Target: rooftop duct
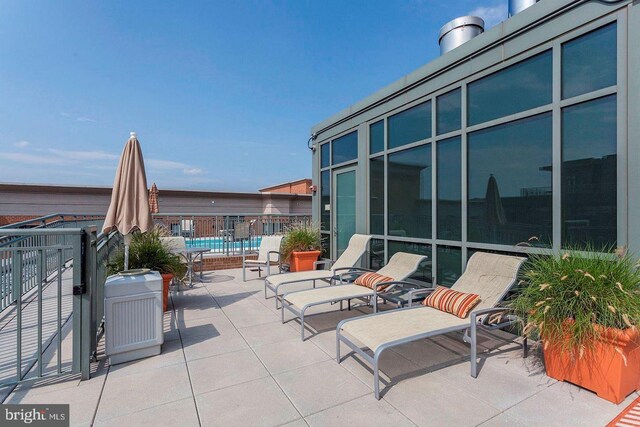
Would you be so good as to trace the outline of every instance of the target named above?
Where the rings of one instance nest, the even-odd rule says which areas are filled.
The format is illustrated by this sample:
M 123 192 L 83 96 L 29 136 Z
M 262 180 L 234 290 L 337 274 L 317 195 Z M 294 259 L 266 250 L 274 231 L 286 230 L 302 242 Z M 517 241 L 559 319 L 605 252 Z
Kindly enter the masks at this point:
M 535 4 L 539 0 L 509 0 L 508 11 L 509 17 L 511 17 L 522 11 Z
M 473 16 L 463 16 L 450 21 L 441 28 L 439 36 L 440 54 L 442 55 L 463 44 L 480 34 L 484 32 L 484 22 L 481 18 Z

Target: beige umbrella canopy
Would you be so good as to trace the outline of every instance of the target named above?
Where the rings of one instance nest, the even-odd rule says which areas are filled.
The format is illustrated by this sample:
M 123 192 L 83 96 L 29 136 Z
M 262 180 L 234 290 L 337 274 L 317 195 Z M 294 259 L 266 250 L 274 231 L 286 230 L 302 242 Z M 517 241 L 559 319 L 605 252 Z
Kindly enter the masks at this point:
M 155 214 L 159 213 L 158 192 L 157 186 L 154 182 L 149 192 L 149 206 L 151 214 Z
M 115 229 L 125 236 L 125 270 L 128 270 L 129 247 L 131 239 L 131 233 L 137 230 L 144 232 L 148 231 L 153 225 L 149 207 L 147 184 L 143 159 L 141 148 L 135 132 L 131 132 L 130 137 L 125 146 L 121 156 L 114 181 L 110 205 L 104 223 L 103 232 L 107 233 Z

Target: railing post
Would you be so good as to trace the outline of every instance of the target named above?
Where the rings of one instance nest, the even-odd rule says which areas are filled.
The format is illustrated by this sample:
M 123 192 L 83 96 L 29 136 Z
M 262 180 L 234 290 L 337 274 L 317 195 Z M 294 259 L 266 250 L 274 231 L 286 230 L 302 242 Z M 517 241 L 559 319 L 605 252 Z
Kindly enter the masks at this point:
M 69 236 L 72 245 L 73 301 L 73 309 L 72 313 L 73 331 L 73 346 L 72 369 L 72 373 L 79 373 L 81 369 L 82 327 L 82 300 L 83 276 L 83 272 L 81 267 L 83 255 L 84 235 L 77 235 Z

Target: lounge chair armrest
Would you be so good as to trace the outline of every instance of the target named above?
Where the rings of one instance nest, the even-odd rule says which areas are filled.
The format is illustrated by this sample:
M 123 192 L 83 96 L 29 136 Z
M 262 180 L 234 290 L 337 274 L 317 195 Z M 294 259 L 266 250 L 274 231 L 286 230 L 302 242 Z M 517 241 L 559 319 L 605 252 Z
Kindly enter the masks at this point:
M 341 284 L 345 281 L 351 282 L 361 275 L 367 272 L 372 272 L 373 270 L 368 269 L 364 268 L 354 267 L 344 267 L 346 268 L 341 268 L 334 270 L 334 278 L 337 277 Z M 346 272 L 339 274 L 335 274 L 335 273 L 339 271 L 344 271 L 342 270 L 347 270 Z
M 489 314 L 493 314 L 503 312 L 508 312 L 513 310 L 507 307 L 495 307 L 493 308 L 489 308 L 473 311 L 470 315 L 470 324 L 474 324 L 478 321 L 478 317 L 480 317 L 485 316 Z
M 414 296 L 415 297 L 423 294 L 426 296 L 425 297 L 432 293 L 435 289 L 436 288 L 417 288 L 419 289 L 415 289 L 409 290 L 408 295 L 408 306 L 412 308 Z
M 267 258 L 269 261 L 270 262 L 272 253 L 277 255 L 277 260 L 276 262 L 280 263 L 281 257 L 282 256 L 281 252 L 277 251 L 269 251 L 267 254 Z
M 318 267 L 316 266 L 322 265 L 329 266 L 329 267 L 335 263 L 335 260 L 329 259 L 325 259 L 323 260 L 319 260 L 314 262 L 313 265 L 314 270 Z

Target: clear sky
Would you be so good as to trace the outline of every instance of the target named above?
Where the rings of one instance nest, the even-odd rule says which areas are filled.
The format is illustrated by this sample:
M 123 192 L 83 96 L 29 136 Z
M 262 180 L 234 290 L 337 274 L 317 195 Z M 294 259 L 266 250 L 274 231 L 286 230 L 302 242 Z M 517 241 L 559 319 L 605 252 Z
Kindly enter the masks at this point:
M 234 191 L 252 191 L 278 183 L 311 176 L 311 155 L 306 146 L 310 127 L 425 64 L 438 56 L 438 29 L 449 20 L 464 14 L 477 14 L 493 25 L 506 17 L 506 0 L 406 0 L 174 1 L 0 0 L 0 182 L 19 182 L 111 186 L 118 157 L 130 131 L 137 131 L 146 161 L 148 182 L 157 182 L 159 188 L 199 188 Z

